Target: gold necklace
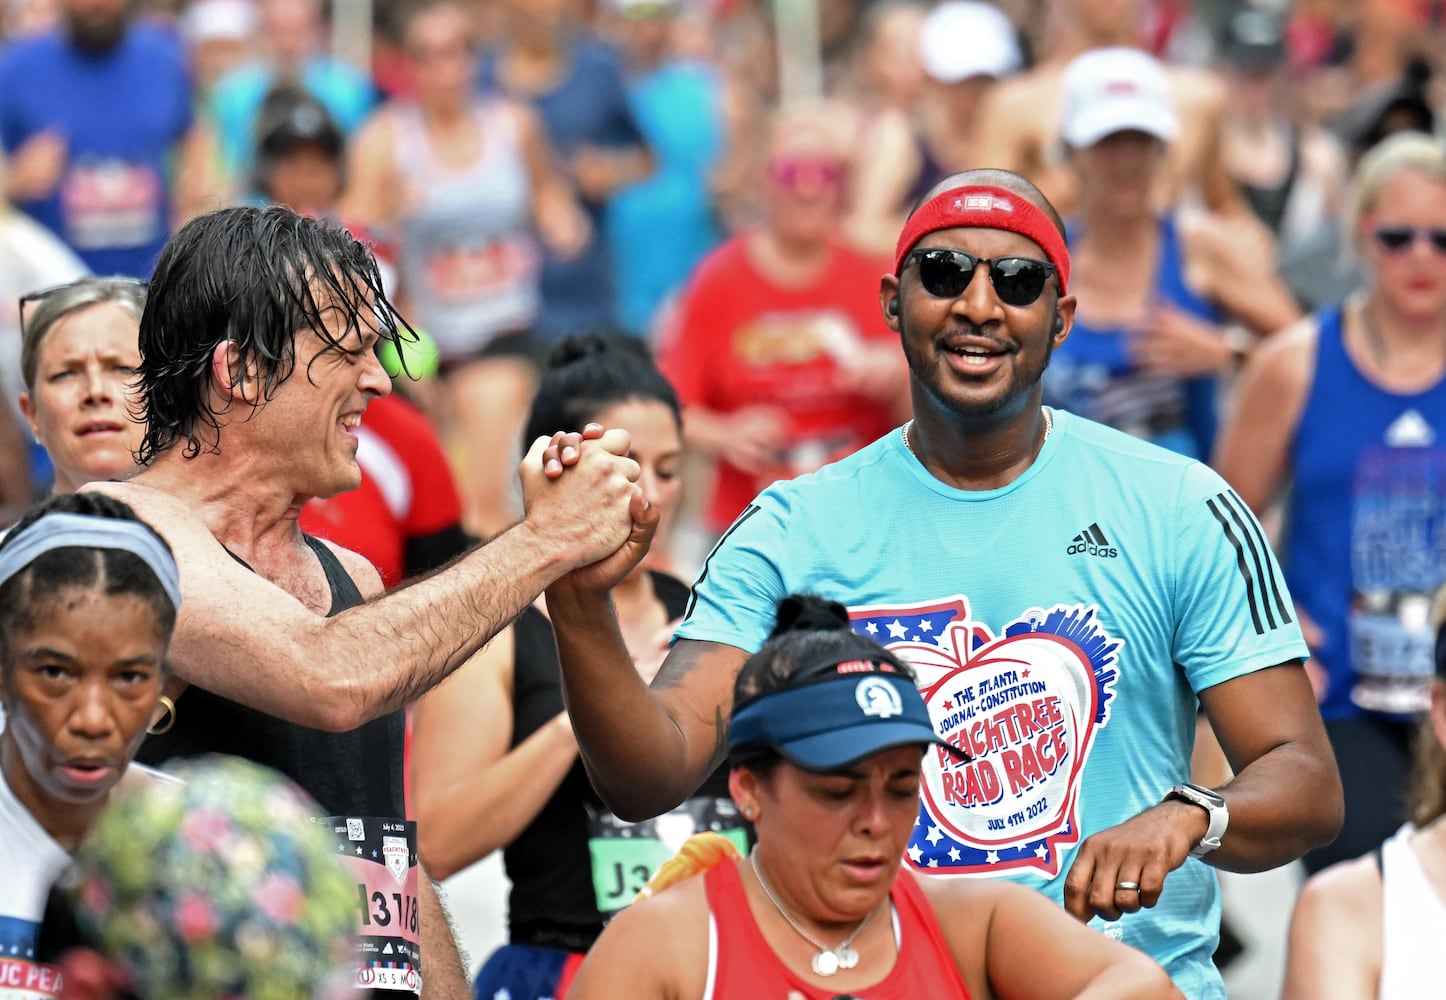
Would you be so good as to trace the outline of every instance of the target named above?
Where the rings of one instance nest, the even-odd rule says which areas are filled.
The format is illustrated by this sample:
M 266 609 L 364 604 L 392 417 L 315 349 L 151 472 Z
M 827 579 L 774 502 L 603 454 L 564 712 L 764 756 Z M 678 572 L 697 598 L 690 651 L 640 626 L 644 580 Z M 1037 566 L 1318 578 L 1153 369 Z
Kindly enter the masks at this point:
M 902 441 L 908 452 L 917 459 L 919 458 L 910 441 L 908 432 L 914 421 L 912 419 L 901 428 Z M 1040 445 L 1041 450 L 1048 438 L 1052 429 L 1052 410 L 1042 407 L 1045 425 L 1045 430 Z

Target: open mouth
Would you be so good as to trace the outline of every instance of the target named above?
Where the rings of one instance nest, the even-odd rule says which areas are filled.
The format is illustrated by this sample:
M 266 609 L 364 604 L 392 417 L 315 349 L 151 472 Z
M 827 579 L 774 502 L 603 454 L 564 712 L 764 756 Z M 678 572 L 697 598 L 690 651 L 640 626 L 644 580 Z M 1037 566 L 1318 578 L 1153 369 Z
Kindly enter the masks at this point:
M 119 421 L 103 420 L 85 422 L 77 430 L 78 436 L 87 437 L 120 434 L 126 430 L 125 425 Z
M 96 760 L 72 760 L 61 765 L 60 771 L 69 782 L 77 786 L 88 787 L 103 784 L 114 772 L 114 767 L 108 761 Z

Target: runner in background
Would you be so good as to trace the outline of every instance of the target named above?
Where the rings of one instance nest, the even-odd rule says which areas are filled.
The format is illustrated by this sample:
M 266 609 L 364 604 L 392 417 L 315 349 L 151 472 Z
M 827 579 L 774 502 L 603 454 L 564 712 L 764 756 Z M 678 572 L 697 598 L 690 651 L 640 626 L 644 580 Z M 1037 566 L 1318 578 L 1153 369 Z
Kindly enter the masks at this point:
M 137 419 L 135 376 L 140 363 L 137 331 L 147 292 L 145 284 L 128 278 L 82 278 L 74 282 L 32 291 L 23 297 L 21 314 L 23 326 L 20 368 L 26 389 L 18 402 L 32 434 L 48 454 L 52 471 L 52 492 L 70 493 L 87 482 L 129 478 L 136 468 L 134 455 L 144 431 Z
M 1428 612 L 1432 593 L 1446 580 L 1446 148 L 1434 137 L 1409 132 L 1385 140 L 1362 159 L 1354 181 L 1350 234 L 1368 277 L 1340 307 L 1325 308 L 1262 346 L 1242 376 L 1233 416 L 1223 430 L 1214 464 L 1252 509 L 1261 512 L 1284 495 L 1284 567 L 1312 655 L 1308 667 L 1344 783 L 1347 821 L 1335 843 L 1305 856 L 1310 870 L 1366 853 L 1395 831 L 1402 821 L 1414 716 L 1427 708 L 1433 637 Z
M 846 188 L 851 117 L 836 105 L 806 105 L 779 112 L 769 123 L 768 155 L 756 178 L 767 206 L 761 225 L 724 243 L 700 265 L 663 333 L 662 368 L 677 388 L 685 410 L 685 440 L 716 462 L 716 482 L 704 498 L 704 530 L 715 538 L 766 484 L 811 471 L 854 450 L 892 424 L 908 409 L 903 366 L 869 289 L 887 263 L 849 248 L 838 234 L 839 211 Z
M 347 221 L 394 235 L 400 275 L 399 302 L 440 349 L 443 372 L 440 397 L 428 407 L 455 459 L 469 529 L 487 537 L 511 524 L 518 512 L 514 478 L 517 430 L 535 386 L 538 344 L 532 335 L 550 304 L 540 295 L 541 254 L 544 248 L 564 257 L 578 252 L 592 237 L 588 223 L 559 173 L 538 118 L 522 104 L 500 97 L 478 97 L 473 89 L 477 65 L 467 10 L 453 0 L 431 0 L 411 10 L 402 31 L 416 86 L 414 98 L 385 104 L 363 127 L 351 149 L 341 214 Z
M 983 142 L 974 155 L 974 165 L 1016 171 L 1038 184 L 1058 210 L 1068 216 L 1078 208 L 1078 183 L 1070 172 L 1060 134 L 1065 69 L 1076 56 L 1093 49 L 1115 47 L 1142 48 L 1143 0 L 1057 0 L 1049 5 L 1049 23 L 1039 61 L 1031 70 L 1005 82 L 989 94 L 979 133 Z M 1201 200 L 1212 210 L 1228 214 L 1246 209 L 1223 168 L 1220 157 L 1220 123 L 1227 96 L 1222 82 L 1212 71 L 1170 65 L 1167 71 L 1172 105 L 1182 125 L 1178 140 L 1172 144 L 1157 196 L 1156 207 L 1181 203 L 1181 198 Z

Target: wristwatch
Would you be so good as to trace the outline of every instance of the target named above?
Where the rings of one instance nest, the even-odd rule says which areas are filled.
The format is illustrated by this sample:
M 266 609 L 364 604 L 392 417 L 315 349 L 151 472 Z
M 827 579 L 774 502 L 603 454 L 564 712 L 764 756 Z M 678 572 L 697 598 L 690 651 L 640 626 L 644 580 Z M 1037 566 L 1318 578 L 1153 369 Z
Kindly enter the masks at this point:
M 1191 783 L 1182 783 L 1174 786 L 1165 796 L 1165 800 L 1176 798 L 1204 808 L 1210 818 L 1206 833 L 1190 851 L 1190 856 L 1201 857 L 1221 846 L 1221 839 L 1227 828 L 1229 816 L 1226 803 L 1218 793 L 1206 787 Z

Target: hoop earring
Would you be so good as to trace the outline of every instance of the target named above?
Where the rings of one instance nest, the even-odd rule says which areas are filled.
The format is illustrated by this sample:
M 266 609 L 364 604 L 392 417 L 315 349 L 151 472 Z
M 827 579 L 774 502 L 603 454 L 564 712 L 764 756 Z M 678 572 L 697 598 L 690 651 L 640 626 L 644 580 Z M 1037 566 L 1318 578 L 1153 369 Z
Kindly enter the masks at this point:
M 158 696 L 158 700 L 167 711 L 164 725 L 157 728 L 155 722 L 148 726 L 146 731 L 148 735 L 157 736 L 167 733 L 174 727 L 177 717 L 177 711 L 175 701 L 167 695 L 163 694 Z

